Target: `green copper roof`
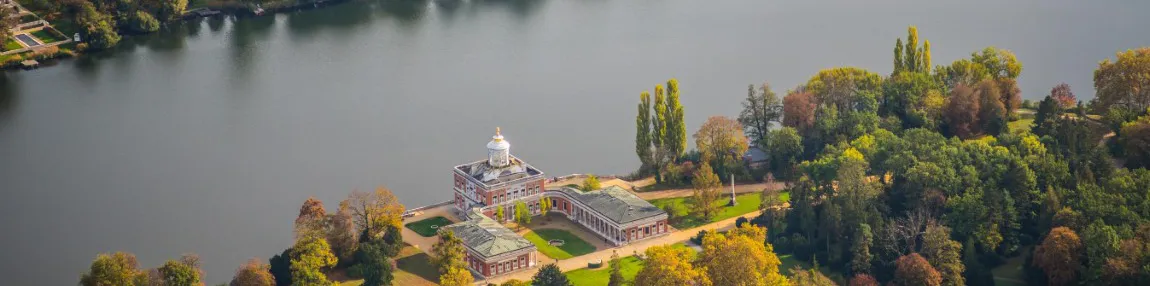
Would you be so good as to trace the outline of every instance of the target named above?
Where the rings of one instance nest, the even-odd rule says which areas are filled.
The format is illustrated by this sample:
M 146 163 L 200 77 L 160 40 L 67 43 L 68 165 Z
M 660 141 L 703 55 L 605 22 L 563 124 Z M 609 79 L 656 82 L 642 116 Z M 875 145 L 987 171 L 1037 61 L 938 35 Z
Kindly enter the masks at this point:
M 468 221 L 458 223 L 450 225 L 445 228 L 450 230 L 463 241 L 464 245 L 481 255 L 485 257 L 490 257 L 527 248 L 534 248 L 534 245 L 529 241 L 516 234 L 496 221 L 485 216 L 477 209 L 473 209 L 468 216 Z

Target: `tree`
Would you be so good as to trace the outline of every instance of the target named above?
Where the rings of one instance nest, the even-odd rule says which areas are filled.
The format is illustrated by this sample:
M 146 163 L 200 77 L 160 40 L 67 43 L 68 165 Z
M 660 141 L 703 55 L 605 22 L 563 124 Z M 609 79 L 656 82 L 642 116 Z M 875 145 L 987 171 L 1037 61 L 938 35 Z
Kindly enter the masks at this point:
M 515 220 L 518 225 L 522 226 L 530 223 L 532 217 L 529 210 L 527 209 L 527 205 L 522 201 L 517 201 L 515 204 Z
M 542 267 L 533 277 L 532 286 L 567 286 L 572 285 L 565 274 L 554 264 L 549 264 Z
M 318 237 L 306 237 L 298 241 L 292 250 L 291 259 L 291 279 L 294 285 L 330 285 L 331 283 L 325 274 L 326 270 L 336 265 L 337 259 L 331 252 L 330 246 L 325 239 Z
M 711 167 L 708 163 L 704 162 L 696 171 L 692 181 L 693 187 L 693 211 L 708 221 L 717 210 L 717 206 L 713 202 L 719 198 L 721 184 L 718 177 L 714 173 Z
M 184 12 L 188 4 L 188 0 L 159 0 L 159 6 L 156 10 L 157 15 L 166 20 L 170 20 L 175 19 L 181 16 Z
M 252 258 L 238 268 L 233 278 L 228 285 L 233 286 L 273 286 L 277 284 L 274 277 L 270 271 L 270 265 L 262 262 L 259 258 Z
M 701 153 L 703 161 L 722 166 L 728 166 L 733 165 L 727 162 L 736 162 L 748 150 L 748 140 L 743 131 L 743 126 L 737 121 L 728 117 L 718 116 L 712 116 L 706 121 L 694 135 L 696 147 Z
M 998 84 L 993 81 L 988 80 L 979 83 L 975 90 L 980 99 L 979 106 L 979 123 L 981 123 L 981 131 L 990 135 L 997 135 L 1006 131 L 1009 112 L 1002 99 Z
M 1101 219 L 1097 219 L 1084 230 L 1083 244 L 1085 248 L 1088 270 L 1086 278 L 1090 281 L 1099 282 L 1106 260 L 1118 252 L 1121 242 L 1114 228 L 1106 224 Z
M 198 258 L 194 259 L 184 259 L 184 261 L 169 260 L 162 266 L 159 269 L 160 274 L 162 275 L 165 286 L 192 286 L 200 284 L 201 275 L 197 265 L 188 262 L 198 263 Z
M 804 91 L 800 92 L 792 92 L 783 98 L 783 125 L 789 127 L 793 127 L 802 134 L 806 134 L 814 125 L 815 121 L 815 114 L 817 103 L 813 93 Z
M 1146 110 L 1150 105 L 1150 77 L 1146 76 L 1150 71 L 1150 46 L 1116 53 L 1116 60 L 1112 61 L 1108 58 L 1102 61 L 1094 72 L 1093 78 L 1097 101 L 1094 107 L 1098 110 L 1106 110 L 1116 105 L 1139 111 Z
M 873 235 L 870 226 L 867 224 L 861 224 L 858 228 L 855 237 L 854 244 L 851 248 L 852 258 L 850 265 L 850 269 L 855 275 L 865 275 L 871 273 L 871 268 L 873 256 L 871 253 L 870 247 L 873 242 Z
M 702 269 L 697 269 L 692 265 L 691 261 L 695 251 L 685 248 L 677 248 L 666 245 L 650 247 L 645 252 L 646 256 L 645 265 L 637 274 L 634 281 L 634 285 L 641 286 L 684 285 L 713 285 Z
M 515 279 L 511 279 L 507 281 L 504 281 L 506 282 L 500 284 L 500 286 L 529 286 L 531 285 L 530 281 L 523 281 Z
M 540 215 L 545 217 L 551 208 L 551 201 L 550 199 L 546 197 L 542 197 L 540 200 L 539 207 Z
M 920 72 L 930 73 L 932 67 L 932 56 L 930 51 L 931 47 L 929 40 L 924 40 L 921 57 L 921 63 Z
M 707 275 L 715 285 L 788 285 L 787 278 L 779 273 L 779 267 L 781 263 L 770 244 L 764 244 L 766 233 L 764 228 L 747 224 L 742 227 L 734 229 L 725 234 L 710 231 L 703 239 L 703 250 L 700 254 L 698 264 L 706 271 Z
M 815 269 L 804 269 L 800 266 L 796 266 L 789 270 L 791 274 L 789 279 L 790 285 L 799 286 L 838 286 L 835 282 L 828 277 L 822 274 L 817 268 L 817 263 Z
M 669 143 L 667 142 L 669 123 L 669 115 L 667 112 L 667 105 L 665 91 L 661 85 L 656 85 L 655 90 L 654 106 L 653 109 L 655 113 L 652 119 L 652 125 L 651 140 L 654 151 L 653 157 L 655 161 L 656 173 L 656 181 L 662 183 L 662 172 L 667 155 L 667 146 Z
M 951 134 L 963 138 L 971 138 L 980 131 L 979 113 L 981 102 L 973 90 L 962 83 L 952 89 L 950 99 L 944 111 L 944 117 L 946 122 L 950 129 Z
M 1065 83 L 1060 83 L 1053 88 L 1050 92 L 1049 96 L 1055 100 L 1061 108 L 1069 108 L 1074 107 L 1077 102 L 1077 98 L 1073 93 L 1069 85 Z
M 295 221 L 295 232 L 296 240 L 302 240 L 308 237 L 324 237 L 327 233 L 327 216 L 322 202 L 314 197 L 309 197 L 303 204 Z
M 465 254 L 465 249 L 462 241 L 451 230 L 443 230 L 438 233 L 439 241 L 433 246 L 432 250 L 433 256 L 431 260 L 438 270 L 441 275 L 445 275 L 452 269 L 466 269 Z
M 652 151 L 652 142 L 651 117 L 650 112 L 651 108 L 650 95 L 646 90 L 640 94 L 640 101 L 636 118 L 636 137 L 635 141 L 636 147 L 636 153 L 639 158 L 642 165 L 640 170 L 649 170 L 655 163 Z
M 901 38 L 897 38 L 896 41 L 894 50 L 893 69 L 891 74 L 893 75 L 897 74 L 901 72 L 905 69 L 903 62 L 903 44 Z
M 1123 126 L 1119 131 L 1118 141 L 1126 157 L 1126 166 L 1132 168 L 1143 168 L 1150 165 L 1150 122 L 1144 120 L 1140 120 L 1123 124 Z
M 963 276 L 965 269 L 961 257 L 962 245 L 958 242 L 950 239 L 950 228 L 939 225 L 928 225 L 922 239 L 922 254 L 932 266 L 938 270 L 942 278 L 942 285 L 951 286 L 956 286 L 967 285 Z
M 588 192 L 600 189 L 602 188 L 598 177 L 592 174 L 589 174 L 582 184 L 581 188 L 584 192 Z
M 900 257 L 896 262 L 895 280 L 893 282 L 897 285 L 927 285 L 936 286 L 941 285 L 942 279 L 940 273 L 933 268 L 923 257 L 916 253 L 911 254 Z
M 1054 227 L 1039 246 L 1035 250 L 1033 255 L 1032 264 L 1045 272 L 1049 285 L 1072 285 L 1077 279 L 1083 252 L 1083 246 L 1077 234 L 1072 230 L 1066 227 Z
M 7 39 L 13 36 L 11 30 L 15 28 L 19 23 L 19 17 L 13 17 L 17 12 L 10 6 L 0 5 L 0 39 Z
M 673 162 L 686 151 L 687 143 L 687 133 L 685 123 L 683 107 L 680 102 L 680 93 L 677 79 L 671 78 L 667 83 L 667 97 L 666 112 L 669 124 L 667 126 L 667 139 L 664 141 L 667 147 L 669 153 L 667 155 L 669 161 Z
M 144 286 L 147 282 L 147 276 L 146 272 L 139 270 L 138 262 L 133 254 L 122 252 L 117 252 L 112 254 L 99 254 L 92 263 L 88 272 L 82 274 L 79 285 L 88 286 L 134 285 Z
M 453 267 L 439 277 L 439 284 L 443 286 L 465 286 L 472 285 L 474 279 L 470 272 L 464 268 L 457 267 Z
M 971 61 L 984 67 L 990 75 L 995 79 L 1007 78 L 1016 79 L 1022 71 L 1022 64 L 1018 62 L 1016 57 L 1010 50 L 998 49 L 994 47 L 987 47 L 979 52 L 972 53 L 971 57 Z
M 114 21 L 111 17 L 98 11 L 92 3 L 87 1 L 78 1 L 75 8 L 75 21 L 80 28 L 85 40 L 91 48 L 98 49 L 105 49 L 113 47 L 119 42 L 121 38 L 116 32 L 113 27 Z
M 609 279 L 608 286 L 622 286 L 626 282 L 621 272 L 622 266 L 622 262 L 619 257 L 617 252 L 612 254 L 610 262 L 610 274 Z
M 506 218 L 504 208 L 503 206 L 496 206 L 495 214 L 496 220 L 503 222 L 505 218 Z
M 128 20 L 128 30 L 135 33 L 141 33 L 139 34 L 154 32 L 158 30 L 160 25 L 158 20 L 157 20 L 150 14 L 145 11 L 136 11 Z
M 770 131 L 770 140 L 766 146 L 765 150 L 769 155 L 768 161 L 769 167 L 775 178 L 782 180 L 793 180 L 797 174 L 795 168 L 802 158 L 803 152 L 802 138 L 798 133 L 795 128 L 789 127 L 785 127 Z
M 273 275 L 276 285 L 283 286 L 292 285 L 291 262 L 291 258 L 292 248 L 287 248 L 282 253 L 272 256 L 269 260 L 269 272 Z
M 385 229 L 385 231 L 381 241 L 382 242 L 381 247 L 384 254 L 389 257 L 393 257 L 397 256 L 404 246 L 404 243 L 401 230 L 398 226 L 392 225 L 388 225 Z
M 866 274 L 857 274 L 851 278 L 848 284 L 850 286 L 878 286 L 880 285 L 874 277 L 870 275 Z
M 357 246 L 356 231 L 352 215 L 350 209 L 350 203 L 347 199 L 340 203 L 338 212 L 328 216 L 328 223 L 329 227 L 326 237 L 331 246 L 333 254 L 341 261 L 351 261 Z
M 764 148 L 768 143 L 768 137 L 772 123 L 781 123 L 782 113 L 782 103 L 775 93 L 771 90 L 769 84 L 764 83 L 756 90 L 754 85 L 749 85 L 747 97 L 742 103 L 743 109 L 738 118 L 738 122 L 744 126 L 745 132 L 754 142 L 759 148 Z
M 354 191 L 349 195 L 348 199 L 349 210 L 351 211 L 356 227 L 365 233 L 367 237 L 361 238 L 361 242 L 375 237 L 384 229 L 386 225 L 394 225 L 399 226 L 402 222 L 402 215 L 405 209 L 396 196 L 388 189 L 384 187 L 379 187 L 372 193 Z
M 918 46 L 918 37 L 917 28 L 914 26 L 908 26 L 908 39 L 905 44 L 903 65 L 905 69 L 914 72 L 920 71 L 921 63 L 920 52 Z
M 391 285 L 394 278 L 393 273 L 392 265 L 389 259 L 390 255 L 385 250 L 385 246 L 377 242 L 363 244 L 356 254 L 364 280 L 363 285 L 370 286 Z

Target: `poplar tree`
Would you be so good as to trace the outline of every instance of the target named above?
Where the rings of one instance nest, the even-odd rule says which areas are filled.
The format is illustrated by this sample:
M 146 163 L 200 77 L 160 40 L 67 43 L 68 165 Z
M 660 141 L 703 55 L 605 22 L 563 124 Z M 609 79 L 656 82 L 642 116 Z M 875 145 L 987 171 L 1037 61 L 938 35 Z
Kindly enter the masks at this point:
M 924 40 L 924 42 L 921 56 L 922 60 L 921 64 L 922 66 L 919 71 L 928 73 L 932 70 L 931 64 L 932 64 L 930 48 L 930 44 L 929 40 Z
M 668 147 L 669 153 L 665 155 L 672 162 L 684 154 L 687 143 L 686 129 L 684 119 L 684 114 L 683 107 L 680 102 L 680 94 L 677 79 L 672 78 L 667 83 L 667 103 L 665 107 L 667 109 L 666 113 L 668 122 L 667 127 L 667 139 L 665 143 Z
M 651 143 L 652 139 L 651 137 L 650 94 L 644 90 L 640 97 L 641 100 L 638 106 L 638 113 L 636 117 L 636 137 L 635 141 L 636 147 L 636 153 L 641 163 L 640 173 L 649 170 L 654 161 L 652 157 Z
M 663 159 L 666 153 L 666 139 L 668 126 L 666 103 L 664 91 L 662 85 L 657 85 L 655 88 L 654 108 L 655 114 L 651 121 L 652 121 L 651 141 L 654 148 L 654 153 L 653 157 L 656 170 L 656 182 L 662 182 Z
M 903 66 L 908 70 L 914 72 L 918 71 L 920 57 L 918 51 L 918 37 L 917 28 L 914 26 L 908 26 L 908 39 L 905 45 Z
M 904 70 L 903 55 L 903 44 L 901 38 L 897 38 L 894 51 L 894 59 L 893 61 L 894 65 L 892 73 L 892 76 Z

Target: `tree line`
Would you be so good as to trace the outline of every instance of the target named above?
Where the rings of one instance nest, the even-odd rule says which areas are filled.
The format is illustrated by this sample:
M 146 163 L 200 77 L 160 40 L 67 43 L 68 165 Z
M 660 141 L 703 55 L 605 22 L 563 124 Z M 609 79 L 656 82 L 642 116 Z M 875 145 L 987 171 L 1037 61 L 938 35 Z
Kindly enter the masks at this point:
M 791 201 L 787 210 L 772 194 L 764 195 L 763 213 L 750 222 L 767 228 L 766 242 L 776 252 L 815 262 L 857 284 L 939 285 L 994 284 L 990 269 L 1013 257 L 1022 257 L 1028 284 L 1071 284 L 1144 285 L 1150 282 L 1150 206 L 1150 121 L 1150 47 L 1118 52 L 1116 60 L 1106 59 L 1095 69 L 1095 99 L 1080 102 L 1066 84 L 1055 85 L 1040 103 L 1023 102 L 1016 81 L 1023 66 L 1009 50 L 988 47 L 945 65 L 932 65 L 929 40 L 919 45 L 918 29 L 910 26 L 906 40 L 896 38 L 892 74 L 882 75 L 857 67 L 826 68 L 779 98 L 768 84 L 750 87 L 738 118 L 711 117 L 696 134 L 699 157 L 685 155 L 661 168 L 666 183 L 668 170 L 690 166 L 691 170 L 679 178 L 695 182 L 697 190 L 713 190 L 717 186 L 711 166 L 734 169 L 754 180 L 780 180 L 786 182 Z M 717 160 L 725 150 L 737 150 L 745 139 L 768 154 L 762 167 L 753 168 L 743 162 L 729 167 Z M 645 94 L 640 101 L 637 138 L 643 139 Z M 1011 129 L 1010 122 L 1021 119 L 1034 120 Z M 643 161 L 645 144 L 638 143 L 637 153 Z M 695 210 L 705 214 L 715 211 L 699 205 Z
M 159 29 L 162 22 L 175 20 L 182 16 L 188 4 L 188 0 L 144 0 L 134 1 L 112 0 L 23 0 L 18 1 L 27 8 L 36 12 L 43 18 L 59 26 L 66 26 L 81 34 L 83 42 L 76 47 L 80 50 L 91 49 L 105 49 L 115 46 L 121 39 L 121 34 L 139 34 L 155 32 Z

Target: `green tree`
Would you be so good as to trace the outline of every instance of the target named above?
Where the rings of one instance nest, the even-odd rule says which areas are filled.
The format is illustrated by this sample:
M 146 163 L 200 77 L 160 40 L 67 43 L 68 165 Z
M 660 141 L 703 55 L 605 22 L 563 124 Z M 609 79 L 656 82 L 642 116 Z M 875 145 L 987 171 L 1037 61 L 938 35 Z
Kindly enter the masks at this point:
M 155 19 L 152 15 L 144 11 L 136 11 L 128 20 L 128 30 L 135 33 L 148 33 L 157 31 L 159 28 L 159 21 Z
M 922 51 L 921 60 L 921 65 L 920 72 L 929 73 L 932 68 L 932 58 L 930 49 L 931 49 L 929 40 L 924 40 Z
M 552 207 L 550 199 L 546 197 L 541 197 L 539 205 L 540 215 L 545 217 L 549 211 Z
M 920 67 L 921 67 L 920 62 L 921 61 L 919 48 L 918 47 L 918 36 L 917 27 L 913 26 L 908 26 L 908 39 L 905 44 L 903 65 L 906 70 L 913 72 L 918 72 Z
M 565 274 L 554 264 L 549 264 L 542 267 L 533 277 L 532 286 L 567 286 L 572 285 Z
M 518 225 L 522 226 L 530 223 L 532 217 L 528 208 L 526 204 L 522 201 L 517 201 L 515 204 L 515 220 Z
M 1100 62 L 1093 75 L 1097 101 L 1093 107 L 1097 110 L 1106 110 L 1116 105 L 1139 111 L 1143 111 L 1150 107 L 1150 81 L 1150 65 L 1150 47 L 1142 47 L 1116 53 L 1116 60 L 1112 61 L 1108 58 Z
M 717 210 L 717 207 L 714 202 L 719 198 L 721 184 L 719 180 L 708 163 L 704 162 L 696 171 L 692 181 L 693 187 L 693 198 L 692 202 L 693 206 L 693 212 L 697 215 L 706 220 L 710 220 Z
M 852 255 L 852 259 L 850 265 L 851 272 L 857 275 L 862 274 L 867 274 L 871 273 L 871 269 L 873 254 L 872 256 L 870 248 L 873 241 L 873 235 L 870 226 L 867 224 L 861 224 L 857 229 L 857 233 L 855 237 L 854 243 L 851 249 Z
M 276 285 L 276 281 L 274 277 L 270 272 L 270 265 L 263 262 L 255 257 L 246 262 L 245 264 L 238 268 L 232 280 L 230 281 L 229 286 L 272 286 Z
M 971 61 L 985 67 L 988 73 L 995 79 L 1004 78 L 1016 79 L 1022 71 L 1022 64 L 1018 62 L 1016 57 L 1010 50 L 998 49 L 994 47 L 987 47 L 979 52 L 972 53 L 971 57 Z
M 680 102 L 680 91 L 677 79 L 671 78 L 667 83 L 667 96 L 666 113 L 669 124 L 667 126 L 667 140 L 664 141 L 667 145 L 669 153 L 667 155 L 669 161 L 673 162 L 685 152 L 687 147 L 687 134 L 683 107 Z
M 381 240 L 381 247 L 383 252 L 386 256 L 393 257 L 397 256 L 404 246 L 404 243 L 402 235 L 402 231 L 397 225 L 388 225 L 385 229 L 384 234 Z
M 653 158 L 655 159 L 656 175 L 656 181 L 662 184 L 662 173 L 666 159 L 667 150 L 668 124 L 669 120 L 667 112 L 667 105 L 665 92 L 661 85 L 656 85 L 655 90 L 654 106 L 653 109 L 655 113 L 652 119 L 652 125 L 651 140 L 654 151 Z
M 797 130 L 791 127 L 784 127 L 770 132 L 770 140 L 766 146 L 765 150 L 769 155 L 768 162 L 769 168 L 775 177 L 782 180 L 793 180 L 797 175 L 796 165 L 800 162 L 803 154 L 803 150 L 802 137 L 798 134 Z
M 321 237 L 307 237 L 298 241 L 292 250 L 291 269 L 292 279 L 293 285 L 331 285 L 332 283 L 324 273 L 328 269 L 336 265 L 337 259 L 332 253 L 329 245 L 326 240 Z
M 612 254 L 610 262 L 610 275 L 609 279 L 608 286 L 622 286 L 626 282 L 621 272 L 622 270 L 622 262 L 619 257 L 617 252 Z
M 1085 250 L 1087 262 L 1087 272 L 1088 276 L 1085 278 L 1092 283 L 1100 283 L 1103 268 L 1108 258 L 1112 257 L 1118 252 L 1120 245 L 1120 240 L 1114 228 L 1106 224 L 1101 219 L 1097 219 L 1089 225 L 1084 232 L 1083 243 Z
M 1083 250 L 1083 246 L 1077 234 L 1072 230 L 1066 227 L 1057 227 L 1052 229 L 1040 245 L 1035 248 L 1032 261 L 1033 265 L 1042 270 L 1046 274 L 1049 285 L 1070 285 L 1077 281 Z
M 967 285 L 963 276 L 965 269 L 961 258 L 962 245 L 956 241 L 950 240 L 950 229 L 944 226 L 936 225 L 928 225 L 922 239 L 922 248 L 921 252 L 930 264 L 938 270 L 942 278 L 942 285 L 951 286 L 956 286 Z
M 601 189 L 602 187 L 600 181 L 596 175 L 592 174 L 588 174 L 586 179 L 583 182 L 581 188 L 584 192 L 588 192 Z
M 503 222 L 505 218 L 506 218 L 503 206 L 496 206 L 495 214 L 496 220 Z
M 782 102 L 778 97 L 770 88 L 769 84 L 764 83 L 757 90 L 753 84 L 748 87 L 748 93 L 746 99 L 742 102 L 743 108 L 738 118 L 738 122 L 744 126 L 745 132 L 754 142 L 754 144 L 760 148 L 764 148 L 769 144 L 768 141 L 771 126 L 775 123 L 781 123 L 782 113 Z
M 894 50 L 893 69 L 891 74 L 892 76 L 901 72 L 905 69 L 903 62 L 903 44 L 901 38 L 897 38 L 896 41 Z
M 193 259 L 181 259 L 184 261 L 168 260 L 158 269 L 163 278 L 164 285 L 169 286 L 190 286 L 199 285 L 201 280 L 200 273 L 198 266 L 192 263 L 198 263 L 198 258 Z
M 363 244 L 358 250 L 356 255 L 364 279 L 363 286 L 372 286 L 391 285 L 394 278 L 392 266 L 389 256 L 381 242 L 376 242 Z
M 652 151 L 651 117 L 650 112 L 651 108 L 650 95 L 646 90 L 641 94 L 636 119 L 636 137 L 635 141 L 636 147 L 636 153 L 639 158 L 642 165 L 641 170 L 647 170 L 653 167 L 655 162 Z
M 112 254 L 100 254 L 91 264 L 88 272 L 82 274 L 79 285 L 88 286 L 135 285 L 147 285 L 147 273 L 138 269 L 138 262 L 133 254 L 122 252 L 117 252 Z
M 433 246 L 432 250 L 433 256 L 431 260 L 438 270 L 440 275 L 444 275 L 453 269 L 466 269 L 465 255 L 466 253 L 462 240 L 455 235 L 451 230 L 443 230 L 438 233 L 439 241 Z
M 274 255 L 269 259 L 269 271 L 273 276 L 277 286 L 293 285 L 292 284 L 291 258 L 292 248 L 287 248 L 282 253 Z
M 172 20 L 182 16 L 188 4 L 188 0 L 158 0 L 159 4 L 156 14 L 163 19 L 168 20 Z
M 113 47 L 119 42 L 121 38 L 114 29 L 114 20 L 109 16 L 98 11 L 94 5 L 90 2 L 84 1 L 79 1 L 76 8 L 75 17 L 75 22 L 79 27 L 84 39 L 89 45 L 89 47 L 96 49 L 105 49 Z
M 1008 111 L 1001 99 L 998 85 L 992 81 L 983 81 L 976 87 L 975 91 L 979 96 L 980 100 L 979 105 L 979 122 L 981 126 L 981 131 L 990 135 L 997 135 L 1007 131 Z
M 1137 121 L 1125 123 L 1119 131 L 1118 141 L 1126 157 L 1126 166 L 1130 168 L 1144 168 L 1150 165 L 1150 120 L 1139 120 Z

